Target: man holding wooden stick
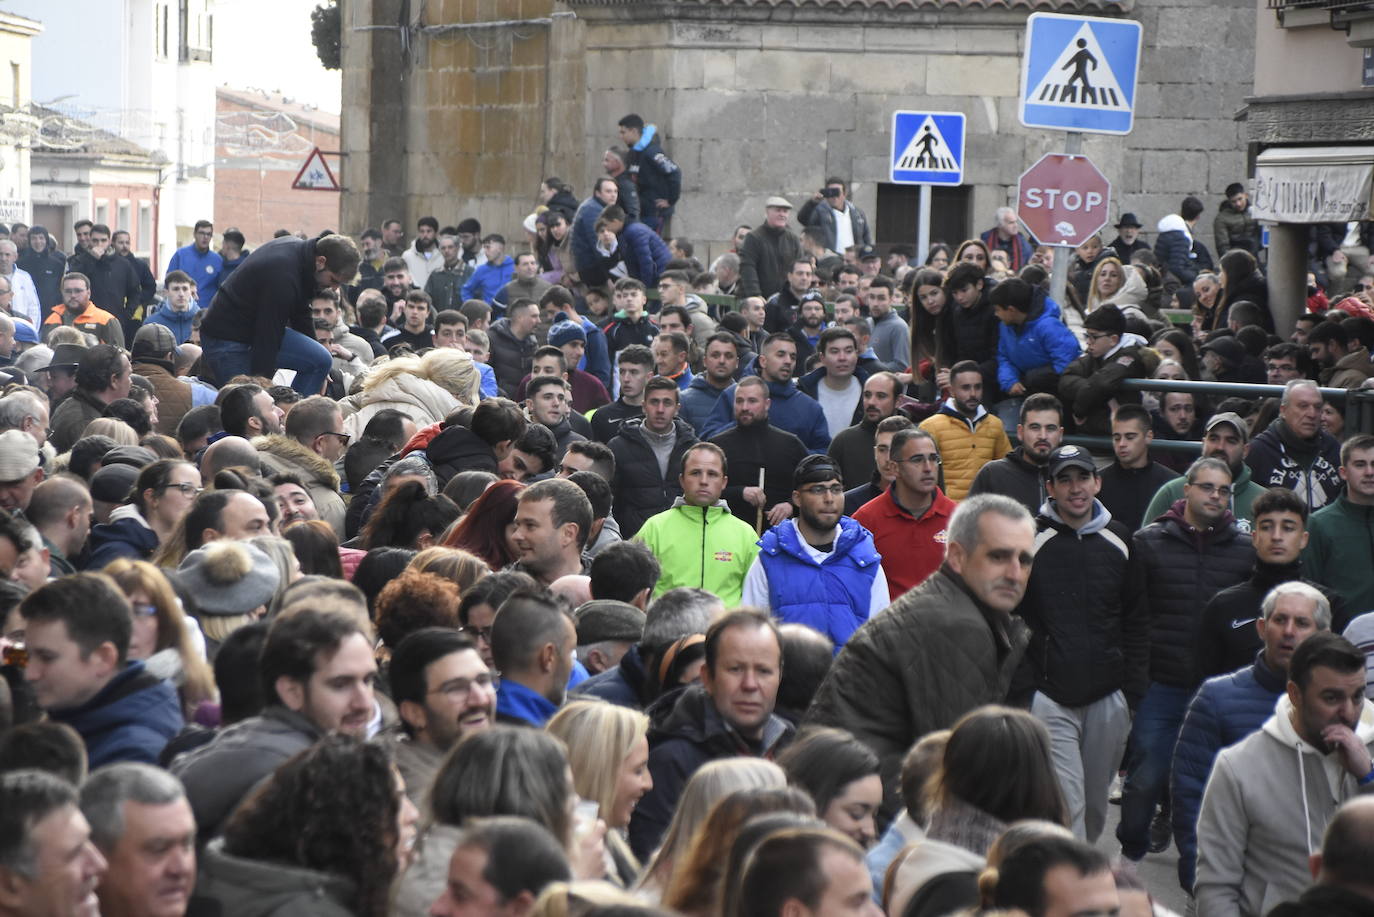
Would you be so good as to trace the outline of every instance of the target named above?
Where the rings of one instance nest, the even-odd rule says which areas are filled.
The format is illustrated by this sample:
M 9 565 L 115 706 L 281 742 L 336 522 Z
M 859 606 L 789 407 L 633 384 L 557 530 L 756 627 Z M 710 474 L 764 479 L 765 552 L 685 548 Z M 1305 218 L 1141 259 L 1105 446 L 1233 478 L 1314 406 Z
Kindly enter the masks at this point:
M 768 384 L 759 376 L 747 376 L 739 382 L 732 393 L 735 424 L 710 439 L 726 453 L 732 483 L 725 487 L 723 494 L 733 514 L 760 532 L 791 517 L 793 513 L 791 498 L 793 471 L 809 451 L 799 438 L 770 424 L 769 417 L 771 402 Z

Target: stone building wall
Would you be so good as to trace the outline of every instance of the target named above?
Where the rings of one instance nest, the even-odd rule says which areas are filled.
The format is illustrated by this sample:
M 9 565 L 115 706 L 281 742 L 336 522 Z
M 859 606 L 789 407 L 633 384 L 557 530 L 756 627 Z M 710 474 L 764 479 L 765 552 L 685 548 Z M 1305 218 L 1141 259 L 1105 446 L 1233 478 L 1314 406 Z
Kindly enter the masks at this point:
M 993 209 L 1014 197 L 1017 176 L 1043 153 L 1062 148 L 1063 133 L 1025 129 L 1017 120 L 1021 43 L 1029 7 L 900 0 L 642 0 L 412 0 L 432 22 L 567 14 L 538 36 L 503 44 L 485 33 L 486 52 L 460 41 L 438 47 L 428 34 L 412 32 L 416 64 L 406 97 L 410 123 L 403 152 L 410 184 L 390 200 L 409 223 L 426 211 L 445 219 L 477 213 L 485 226 L 517 231 L 519 218 L 531 208 L 540 174 L 558 174 L 584 196 L 621 116 L 633 110 L 661 128 L 667 150 L 684 170 L 684 194 L 673 229 L 715 251 L 739 222 L 757 223 L 764 198 L 781 192 L 800 204 L 831 174 L 851 176 L 855 201 L 874 216 L 880 182 L 886 181 L 891 112 L 899 108 L 964 112 L 969 117 L 966 182 L 971 188 L 970 232 L 991 226 Z M 1135 132 L 1126 137 L 1086 136 L 1084 149 L 1114 183 L 1113 213 L 1134 210 L 1149 227 L 1189 193 L 1203 195 L 1212 213 L 1226 185 L 1245 176 L 1245 144 L 1236 118 L 1252 83 L 1255 8 L 1251 0 L 1059 0 L 1060 11 L 1101 15 L 1103 6 L 1142 21 L 1145 33 Z M 366 115 L 366 106 L 350 104 L 346 75 L 344 123 Z M 366 57 L 350 54 L 345 37 L 346 72 Z M 360 9 L 400 0 L 352 0 Z M 374 223 L 383 216 L 375 207 L 363 211 Z M 1199 229 L 1210 240 L 1209 215 Z

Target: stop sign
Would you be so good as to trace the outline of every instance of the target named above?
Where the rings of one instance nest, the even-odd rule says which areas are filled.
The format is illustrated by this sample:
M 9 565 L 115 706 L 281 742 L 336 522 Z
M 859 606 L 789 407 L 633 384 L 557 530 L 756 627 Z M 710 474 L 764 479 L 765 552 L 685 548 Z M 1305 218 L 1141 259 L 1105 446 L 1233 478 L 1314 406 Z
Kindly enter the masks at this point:
M 1042 245 L 1078 246 L 1103 227 L 1109 219 L 1110 182 L 1086 156 L 1052 153 L 1046 155 L 1021 175 L 1018 187 L 1018 215 L 1023 225 Z

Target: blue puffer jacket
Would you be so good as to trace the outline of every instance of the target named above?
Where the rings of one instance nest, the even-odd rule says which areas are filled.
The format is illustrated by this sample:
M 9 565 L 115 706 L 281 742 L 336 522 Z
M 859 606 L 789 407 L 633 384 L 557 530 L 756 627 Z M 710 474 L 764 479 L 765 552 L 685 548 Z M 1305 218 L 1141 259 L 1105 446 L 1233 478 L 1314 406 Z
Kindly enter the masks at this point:
M 831 439 L 825 415 L 818 402 L 800 390 L 793 382 L 768 382 L 771 405 L 769 409 L 768 423 L 798 437 L 812 454 L 822 454 L 827 451 Z M 701 439 L 709 439 L 734 425 L 734 405 L 735 385 L 731 385 L 720 396 L 705 422 L 705 428 L 697 431 Z
M 83 738 L 90 767 L 94 769 L 108 763 L 129 761 L 156 764 L 160 753 L 169 740 L 181 730 L 184 724 L 177 693 L 173 686 L 148 672 L 141 661 L 131 662 L 88 702 L 70 710 L 50 711 L 51 718 L 71 726 Z
M 148 560 L 159 545 L 157 534 L 135 513 L 120 507 L 114 511 L 109 522 L 93 526 L 87 543 L 85 561 L 79 565 L 85 571 L 99 571 L 116 558 L 124 557 L 135 560 Z
M 1193 887 L 1197 855 L 1196 826 L 1203 793 L 1218 753 L 1258 730 L 1273 713 L 1278 699 L 1285 690 L 1286 676 L 1265 665 L 1262 649 L 1253 664 L 1231 673 L 1207 679 L 1189 704 L 1174 751 L 1171 779 L 1173 833 L 1179 852 L 1178 870 L 1181 887 L 1191 895 Z
M 1059 306 L 1037 289 L 1033 295 L 1030 310 L 1024 323 L 1018 326 L 1002 324 L 999 330 L 998 353 L 998 381 L 1003 391 L 1008 391 L 1030 371 L 1048 366 L 1056 373 L 1060 373 L 1079 356 L 1081 351 L 1077 339 L 1062 321 Z
M 606 283 L 607 277 L 601 265 L 601 260 L 596 250 L 596 238 L 595 225 L 605 205 L 594 196 L 590 196 L 579 205 L 572 222 L 570 246 L 575 268 L 583 282 L 589 286 L 599 286 Z
M 804 624 L 830 637 L 838 653 L 854 631 L 868 619 L 873 585 L 882 558 L 868 530 L 850 517 L 841 517 L 839 534 L 830 553 L 818 564 L 802 544 L 795 523 L 785 523 L 768 530 L 759 541 L 760 559 L 768 578 L 770 606 L 774 616 L 784 621 Z
M 189 339 L 191 334 L 194 314 L 202 309 L 193 303 L 189 309 L 182 312 L 178 312 L 172 309 L 170 303 L 164 302 L 156 311 L 146 318 L 145 324 L 158 324 L 168 327 L 173 333 L 178 345 L 186 343 Z
M 671 252 L 658 234 L 643 223 L 626 223 L 620 235 L 620 251 L 630 276 L 641 281 L 649 288 L 654 288 L 660 275 L 672 259 Z

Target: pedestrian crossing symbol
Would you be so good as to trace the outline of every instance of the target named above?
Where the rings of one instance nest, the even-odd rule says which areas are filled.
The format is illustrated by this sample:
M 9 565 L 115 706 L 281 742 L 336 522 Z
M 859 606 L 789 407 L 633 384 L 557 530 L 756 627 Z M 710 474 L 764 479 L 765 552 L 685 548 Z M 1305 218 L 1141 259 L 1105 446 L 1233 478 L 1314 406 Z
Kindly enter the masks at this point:
M 965 135 L 965 117 L 962 113 L 897 111 L 893 118 L 890 182 L 904 184 L 959 185 L 962 181 Z
M 1141 24 L 1128 20 L 1036 13 L 1029 17 L 1023 66 L 1020 120 L 1026 126 L 1087 132 L 1125 134 L 1132 130 L 1141 37 Z

